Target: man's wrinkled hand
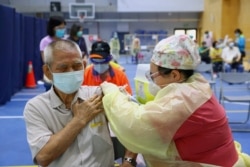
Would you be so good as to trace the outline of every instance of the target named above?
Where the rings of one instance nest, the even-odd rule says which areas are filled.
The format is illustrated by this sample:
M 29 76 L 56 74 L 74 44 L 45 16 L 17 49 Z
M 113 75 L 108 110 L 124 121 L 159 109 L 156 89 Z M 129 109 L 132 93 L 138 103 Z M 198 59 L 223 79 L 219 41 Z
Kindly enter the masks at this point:
M 102 103 L 102 96 L 98 95 L 94 95 L 93 97 L 89 99 L 84 101 L 78 100 L 77 101 L 77 102 L 72 105 L 72 110 L 74 118 L 76 118 L 84 125 L 88 123 L 90 121 L 97 115 L 102 112 L 104 112 L 104 109 Z

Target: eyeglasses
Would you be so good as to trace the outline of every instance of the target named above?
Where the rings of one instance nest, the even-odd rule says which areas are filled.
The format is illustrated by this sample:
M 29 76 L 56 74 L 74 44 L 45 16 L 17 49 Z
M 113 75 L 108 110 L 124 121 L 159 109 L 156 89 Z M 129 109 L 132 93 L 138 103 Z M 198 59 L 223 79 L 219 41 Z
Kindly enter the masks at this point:
M 154 73 L 152 73 L 149 71 L 148 70 L 145 74 L 145 77 L 149 80 L 147 81 L 154 82 L 154 79 L 159 76 L 159 72 L 158 71 Z

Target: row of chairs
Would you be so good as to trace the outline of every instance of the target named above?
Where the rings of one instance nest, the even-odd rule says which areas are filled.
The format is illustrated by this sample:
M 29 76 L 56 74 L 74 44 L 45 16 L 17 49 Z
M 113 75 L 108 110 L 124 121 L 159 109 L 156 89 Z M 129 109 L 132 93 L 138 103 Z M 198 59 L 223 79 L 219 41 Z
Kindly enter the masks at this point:
M 232 103 L 247 103 L 248 105 L 248 109 L 246 117 L 243 121 L 229 121 L 230 124 L 245 124 L 249 122 L 250 116 L 250 73 L 246 72 L 241 73 L 233 72 L 228 73 L 222 72 L 220 73 L 219 74 L 220 88 L 219 93 L 219 97 L 218 97 L 220 102 L 224 107 L 225 109 L 225 102 Z M 209 74 L 210 78 L 207 78 L 210 84 L 212 89 L 213 89 L 215 94 L 216 94 L 216 78 L 214 78 L 213 73 L 213 65 L 211 64 L 202 63 L 197 67 L 196 71 L 201 73 L 204 74 L 204 73 Z M 236 88 L 237 93 L 238 92 L 244 92 L 244 96 L 243 94 L 235 93 L 227 94 L 227 92 L 225 89 L 225 84 L 230 85 L 243 85 L 241 86 Z M 244 129 L 240 128 L 241 129 L 232 129 L 235 131 L 250 131 L 249 127 Z

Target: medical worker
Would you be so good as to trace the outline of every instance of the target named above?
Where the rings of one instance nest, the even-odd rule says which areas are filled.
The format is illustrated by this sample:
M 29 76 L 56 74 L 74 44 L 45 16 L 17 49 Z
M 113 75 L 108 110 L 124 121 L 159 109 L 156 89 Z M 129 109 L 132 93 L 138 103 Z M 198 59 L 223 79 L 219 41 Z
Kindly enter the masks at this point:
M 201 75 L 193 71 L 200 62 L 200 58 L 196 44 L 187 35 L 174 35 L 162 40 L 155 46 L 151 60 L 149 73 L 146 74 L 148 78 L 155 85 L 151 87 L 151 93 L 156 95 L 154 100 L 141 105 L 130 100 L 129 96 L 125 94 L 115 85 L 104 81 L 101 85 L 104 94 L 103 103 L 107 117 L 113 131 L 124 146 L 131 151 L 137 153 L 142 153 L 148 167 L 184 166 L 188 167 L 205 166 L 242 167 L 250 165 L 249 156 L 240 152 L 236 147 L 224 108 L 219 103 L 206 79 Z

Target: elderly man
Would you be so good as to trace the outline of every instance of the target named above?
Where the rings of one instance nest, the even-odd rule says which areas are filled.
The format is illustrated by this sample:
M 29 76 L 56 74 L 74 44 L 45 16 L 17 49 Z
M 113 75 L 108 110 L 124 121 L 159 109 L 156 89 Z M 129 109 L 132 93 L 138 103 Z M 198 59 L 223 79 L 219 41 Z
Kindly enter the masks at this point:
M 83 61 L 81 52 L 78 46 L 73 42 L 66 40 L 54 41 L 46 47 L 44 53 L 45 63 L 43 67 L 44 74 L 53 82 L 53 86 L 49 91 L 29 100 L 24 109 L 24 116 L 26 124 L 28 141 L 34 162 L 38 165 L 52 167 L 110 167 L 114 165 L 114 155 L 113 148 L 103 110 L 100 93 L 100 89 L 96 87 L 81 86 L 83 79 Z
M 230 41 L 228 44 L 228 46 L 223 49 L 222 52 L 222 58 L 224 62 L 224 68 L 225 72 L 231 72 L 232 69 L 236 69 L 237 72 L 243 72 L 244 70 L 244 68 L 241 61 L 241 54 L 239 48 L 235 46 L 234 42 Z

